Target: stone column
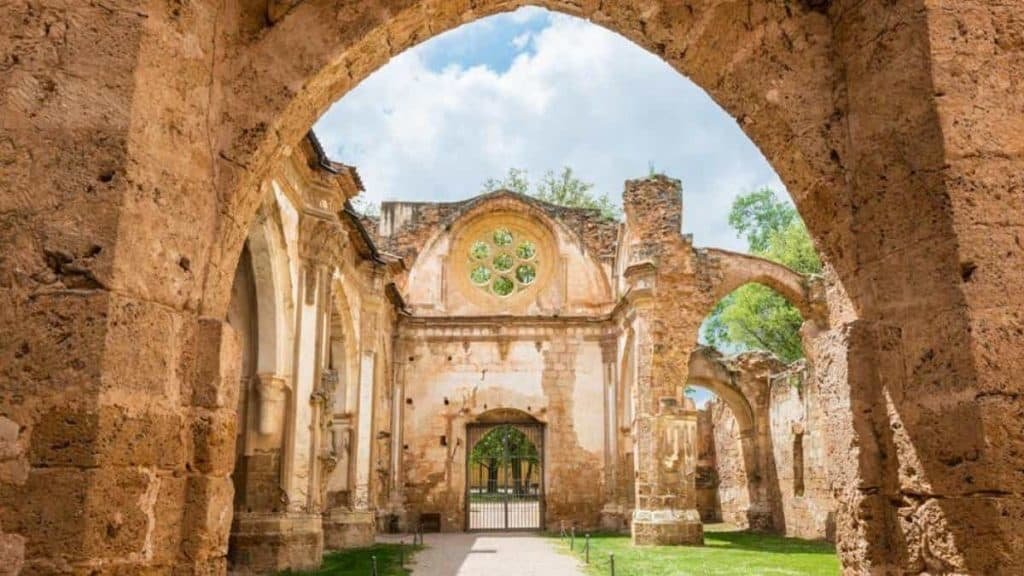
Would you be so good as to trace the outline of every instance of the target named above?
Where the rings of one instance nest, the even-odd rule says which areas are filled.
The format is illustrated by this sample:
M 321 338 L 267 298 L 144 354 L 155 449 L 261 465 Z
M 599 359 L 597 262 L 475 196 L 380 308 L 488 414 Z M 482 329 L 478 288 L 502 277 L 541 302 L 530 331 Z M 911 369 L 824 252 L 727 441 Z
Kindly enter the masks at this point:
M 372 434 L 374 374 L 376 366 L 376 353 L 371 349 L 364 349 L 361 356 L 356 429 L 355 480 L 353 498 L 353 507 L 357 510 L 370 510 L 370 480 L 372 472 Z
M 353 414 L 351 431 L 349 435 L 352 445 L 350 449 L 351 473 L 348 484 L 350 492 L 350 502 L 348 507 L 341 507 L 331 510 L 328 520 L 331 532 L 329 547 L 335 549 L 367 546 L 372 544 L 376 528 L 376 511 L 372 498 L 376 436 L 374 432 L 377 361 L 378 323 L 379 302 L 371 296 L 364 297 L 360 318 L 359 350 L 357 378 L 351 398 Z
M 392 392 L 391 440 L 392 446 L 391 454 L 389 498 L 389 512 L 398 516 L 399 524 L 405 530 L 407 526 L 405 505 L 403 460 L 404 444 L 404 418 L 407 348 L 404 341 L 396 338 L 393 357 Z
M 614 335 L 601 339 L 602 362 L 604 385 L 604 433 L 605 437 L 604 464 L 605 503 L 601 513 L 601 525 L 604 530 L 619 531 L 626 527 L 625 512 L 622 506 L 623 497 L 620 493 L 619 470 L 619 425 L 618 396 L 619 384 L 617 371 L 618 349 L 618 340 Z
M 330 551 L 372 545 L 375 531 L 375 512 L 370 502 L 371 488 L 373 445 L 373 407 L 376 364 L 376 332 L 373 305 L 362 309 L 359 314 L 360 322 L 355 344 L 356 349 L 355 368 L 347 373 L 354 376 L 355 382 L 346 382 L 344 415 L 335 414 L 334 441 L 345 460 L 344 468 L 333 479 L 329 490 L 333 490 L 333 496 L 329 498 L 324 520 L 325 545 Z
M 329 404 L 329 394 L 325 389 L 325 370 L 329 330 L 330 279 L 346 240 L 337 223 L 320 215 L 302 213 L 299 224 L 299 279 L 297 283 L 291 388 L 284 391 L 275 378 L 261 378 L 258 385 L 259 397 L 258 431 L 280 428 L 283 436 L 280 472 L 280 493 L 274 496 L 279 500 L 272 511 L 240 512 L 235 519 L 232 537 L 232 557 L 234 562 L 257 572 L 271 572 L 286 569 L 313 569 L 321 564 L 324 546 L 321 514 L 323 415 Z M 285 404 L 281 423 L 276 422 L 273 410 L 279 402 Z
M 324 441 L 333 461 L 333 467 L 327 475 L 325 486 L 323 529 L 326 550 L 337 550 L 355 547 L 366 543 L 365 533 L 371 533 L 365 528 L 372 525 L 372 517 L 367 521 L 361 521 L 360 515 L 352 512 L 352 451 L 355 443 L 353 439 L 353 406 L 350 375 L 359 372 L 348 365 L 352 360 L 346 352 L 346 340 L 351 339 L 358 345 L 359 339 L 355 334 L 345 334 L 336 330 L 331 334 L 332 352 L 332 369 L 338 376 L 338 384 L 333 396 L 333 406 L 329 433 Z
M 636 502 L 632 523 L 633 543 L 643 545 L 703 544 L 703 528 L 696 506 L 695 468 L 696 414 L 682 397 L 690 354 L 695 346 L 699 324 L 683 308 L 693 295 L 679 292 L 693 283 L 692 246 L 681 236 L 682 200 L 680 182 L 661 176 L 652 177 L 627 182 L 624 197 L 629 254 L 629 261 L 625 273 L 628 290 L 627 301 L 635 316 L 634 325 L 637 341 L 637 372 L 633 393 L 635 400 L 634 436 L 635 440 Z
M 283 420 L 289 395 L 288 384 L 285 378 L 274 374 L 257 374 L 255 384 L 256 397 L 255 433 L 261 436 L 276 436 L 280 437 L 284 424 Z
M 703 544 L 703 529 L 696 503 L 696 412 L 688 401 L 674 396 L 658 395 L 652 384 L 651 361 L 654 349 L 643 344 L 649 339 L 646 327 L 637 333 L 641 339 L 641 353 L 636 395 L 638 399 L 634 430 L 636 445 L 636 507 L 633 512 L 632 525 L 633 543 L 639 545 Z

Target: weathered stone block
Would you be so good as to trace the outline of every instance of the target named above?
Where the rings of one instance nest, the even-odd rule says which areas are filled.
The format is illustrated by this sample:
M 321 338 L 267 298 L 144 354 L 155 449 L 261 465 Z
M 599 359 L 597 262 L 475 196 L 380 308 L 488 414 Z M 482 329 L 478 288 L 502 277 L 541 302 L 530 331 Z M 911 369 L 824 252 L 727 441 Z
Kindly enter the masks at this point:
M 25 537 L 26 558 L 40 557 L 59 558 L 72 562 L 94 559 L 117 558 L 141 552 L 145 545 L 148 527 L 151 481 L 151 475 L 137 468 L 113 468 L 82 470 L 65 468 L 32 469 L 25 485 L 0 491 L 0 524 L 7 530 Z
M 37 399 L 58 395 L 64 397 L 98 391 L 102 369 L 102 351 L 108 324 L 107 317 L 110 304 L 110 296 L 105 292 L 41 294 L 24 302 L 15 317 L 15 307 L 8 306 L 0 307 L 0 326 L 4 326 L 8 337 L 0 339 L 0 381 L 5 391 L 11 394 L 25 394 Z M 13 302 L 16 294 L 9 291 L 0 291 L 4 301 Z
M 154 466 L 167 469 L 180 469 L 184 463 L 184 447 L 181 434 L 182 418 L 176 414 L 158 413 L 130 414 L 126 409 L 112 406 L 89 412 L 61 409 L 53 409 L 43 415 L 33 429 L 30 456 L 33 465 L 49 467 L 60 466 Z
M 186 490 L 186 499 L 185 520 L 182 527 L 184 538 L 182 549 L 185 558 L 191 561 L 203 561 L 226 556 L 231 523 L 234 489 L 230 477 L 222 477 L 195 475 L 188 478 Z
M 1024 534 L 1014 528 L 1024 522 L 1024 499 L 1015 494 L 995 494 L 923 500 L 920 505 L 900 510 L 900 529 L 907 544 L 900 562 L 908 573 L 922 567 L 929 573 L 1002 574 L 1018 574 L 1024 572 L 1024 557 L 1019 553 L 1024 547 Z
M 323 517 L 324 546 L 325 550 L 341 550 L 368 546 L 373 543 L 375 532 L 375 517 L 372 512 L 366 511 L 333 510 Z
M 177 402 L 180 389 L 175 369 L 183 343 L 178 341 L 179 324 L 188 321 L 188 314 L 177 312 L 161 304 L 116 295 L 111 297 L 111 304 L 108 316 L 108 328 L 104 348 L 103 381 L 105 402 L 134 406 L 146 406 L 156 402 Z
M 288 513 L 276 514 L 242 513 L 235 519 L 232 528 L 229 563 L 234 574 L 255 574 L 274 573 L 284 570 L 310 570 L 318 568 L 322 561 L 324 542 L 320 515 Z
M 25 449 L 21 426 L 15 421 L 9 418 L 0 416 L 0 483 L 23 484 L 27 479 L 29 468 L 29 463 L 24 453 Z
M 158 476 L 159 488 L 153 511 L 152 556 L 153 562 L 159 565 L 173 564 L 182 559 L 181 547 L 184 536 L 182 528 L 185 522 L 186 502 L 189 476 L 181 473 L 165 473 Z
M 231 474 L 235 466 L 235 449 L 238 420 L 237 413 L 229 408 L 211 411 L 201 410 L 190 418 L 189 453 L 189 462 L 195 471 L 216 476 L 226 476 Z
M 234 474 L 236 478 L 245 478 L 243 493 L 235 500 L 240 503 L 241 510 L 248 512 L 281 512 L 287 504 L 283 501 L 279 486 L 281 459 L 280 449 L 272 451 L 259 451 L 253 454 L 243 455 Z
M 703 545 L 703 526 L 699 514 L 696 510 L 651 509 L 645 510 L 638 509 L 633 511 L 633 517 L 631 527 L 633 544 L 639 546 L 662 545 Z
M 239 339 L 237 333 L 225 322 L 209 319 L 201 319 L 196 334 L 195 374 L 192 391 L 192 402 L 196 406 L 212 409 L 235 407 L 239 393 L 241 354 Z
M 22 536 L 14 534 L 5 534 L 0 531 L 0 572 L 15 576 L 20 573 L 24 561 L 25 549 L 25 540 Z

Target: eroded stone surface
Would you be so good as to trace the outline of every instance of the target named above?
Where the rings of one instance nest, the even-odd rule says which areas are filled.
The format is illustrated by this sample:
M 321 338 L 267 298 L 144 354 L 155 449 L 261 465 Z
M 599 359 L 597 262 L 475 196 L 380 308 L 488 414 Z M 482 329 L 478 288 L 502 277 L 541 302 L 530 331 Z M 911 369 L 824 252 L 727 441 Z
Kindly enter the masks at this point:
M 294 190 L 346 179 L 343 166 L 321 173 L 302 158 L 303 135 L 320 112 L 400 50 L 447 29 L 521 2 L 244 2 L 228 6 L 206 1 L 119 5 L 15 1 L 0 20 L 0 153 L 4 193 L 0 212 L 0 416 L 18 424 L 17 449 L 5 439 L 0 465 L 0 539 L 29 572 L 223 571 L 228 528 L 218 513 L 231 499 L 220 451 L 230 447 L 228 411 L 248 419 L 285 404 L 243 386 L 233 407 L 232 378 L 251 384 L 254 375 L 209 357 L 203 324 L 226 319 L 239 257 L 270 195 L 292 197 L 272 218 L 299 253 L 299 222 L 307 203 Z M 1019 360 L 1023 345 L 1021 275 L 1022 75 L 1021 7 L 1014 3 L 858 2 L 608 2 L 541 4 L 594 20 L 640 43 L 701 85 L 736 119 L 782 176 L 831 270 L 827 329 L 810 352 L 826 413 L 826 449 L 837 507 L 837 542 L 847 573 L 1021 573 L 1022 495 Z M 383 260 L 344 217 L 323 227 L 349 239 L 341 268 L 346 300 L 332 333 L 344 333 L 346 392 L 330 399 L 321 385 L 322 357 L 297 373 L 284 361 L 255 369 L 292 386 L 295 431 L 269 417 L 265 432 L 235 443 L 264 488 L 235 490 L 264 510 L 290 513 L 353 505 L 386 507 L 393 496 L 377 469 L 397 469 L 375 436 L 391 429 L 386 374 L 389 306 Z M 637 419 L 650 425 L 686 370 L 701 315 L 664 319 L 651 321 L 652 337 L 633 335 L 638 348 L 661 355 L 653 365 L 639 361 Z M 655 279 L 666 313 L 699 299 L 680 287 L 693 287 L 694 261 L 685 251 L 629 274 L 638 288 Z M 658 486 L 653 444 L 640 442 L 633 457 L 620 457 L 618 469 L 639 468 L 635 490 L 621 473 L 611 482 L 639 499 L 612 505 L 617 510 L 675 496 Z M 293 278 L 280 299 L 316 318 L 326 261 L 340 255 L 335 249 L 317 256 L 302 249 L 319 273 L 279 266 L 279 278 Z M 359 418 L 359 374 L 356 365 L 374 373 L 364 407 L 374 402 L 376 418 Z M 661 199 L 647 211 L 670 218 L 678 213 Z M 182 536 L 185 524 L 202 526 L 201 536 Z M 351 448 L 360 437 L 375 439 L 362 451 Z M 151 427 L 158 444 L 136 437 Z M 285 337 L 270 347 L 288 350 Z

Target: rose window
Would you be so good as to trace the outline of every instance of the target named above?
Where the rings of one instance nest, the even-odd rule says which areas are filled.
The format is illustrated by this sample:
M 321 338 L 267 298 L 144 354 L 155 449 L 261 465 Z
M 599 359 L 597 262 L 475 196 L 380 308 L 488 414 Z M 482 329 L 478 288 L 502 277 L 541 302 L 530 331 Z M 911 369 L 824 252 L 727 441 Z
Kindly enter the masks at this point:
M 489 232 L 471 244 L 469 251 L 469 278 L 473 284 L 483 290 L 502 297 L 507 296 L 522 290 L 534 283 L 537 275 L 537 248 L 535 242 L 504 227 L 499 227 Z

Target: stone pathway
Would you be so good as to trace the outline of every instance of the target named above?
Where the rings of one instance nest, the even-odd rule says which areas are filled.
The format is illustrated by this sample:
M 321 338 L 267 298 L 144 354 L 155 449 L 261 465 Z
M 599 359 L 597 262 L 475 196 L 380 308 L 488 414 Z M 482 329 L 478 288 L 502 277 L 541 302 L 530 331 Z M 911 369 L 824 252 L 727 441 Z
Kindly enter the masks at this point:
M 425 549 L 416 554 L 413 569 L 413 576 L 585 576 L 573 559 L 556 551 L 553 542 L 544 537 L 530 534 L 502 533 L 448 533 L 425 535 Z M 399 541 L 397 536 L 382 536 L 378 540 L 390 542 Z M 411 537 L 406 537 L 405 541 L 409 542 Z

